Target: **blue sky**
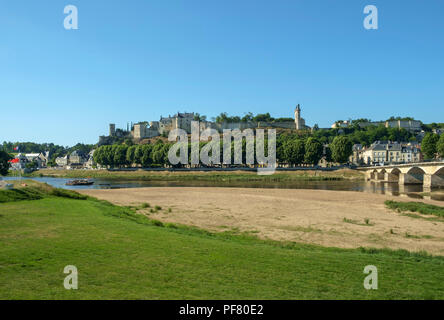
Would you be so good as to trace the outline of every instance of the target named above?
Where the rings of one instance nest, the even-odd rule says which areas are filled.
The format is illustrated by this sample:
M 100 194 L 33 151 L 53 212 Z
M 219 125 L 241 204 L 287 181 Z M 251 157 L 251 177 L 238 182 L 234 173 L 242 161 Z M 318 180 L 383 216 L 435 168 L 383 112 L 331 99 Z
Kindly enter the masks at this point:
M 222 112 L 241 115 L 247 112 L 260 113 L 269 112 L 276 117 L 292 117 L 295 104 L 300 103 L 307 124 L 329 127 L 334 120 L 363 117 L 378 121 L 394 115 L 412 116 L 426 122 L 444 122 L 444 2 L 440 0 L 420 1 L 301 0 L 275 1 L 249 0 L 182 0 L 77 1 L 71 0 L 26 1 L 16 0 L 0 3 L 0 140 L 46 142 L 69 145 L 79 142 L 96 143 L 99 135 L 107 133 L 108 122 L 124 128 L 129 121 L 155 120 L 178 111 L 194 111 L 212 117 Z M 363 28 L 364 7 L 369 4 L 377 5 L 379 15 L 379 30 L 367 30 Z M 64 30 L 64 5 L 77 5 L 79 17 L 79 30 Z

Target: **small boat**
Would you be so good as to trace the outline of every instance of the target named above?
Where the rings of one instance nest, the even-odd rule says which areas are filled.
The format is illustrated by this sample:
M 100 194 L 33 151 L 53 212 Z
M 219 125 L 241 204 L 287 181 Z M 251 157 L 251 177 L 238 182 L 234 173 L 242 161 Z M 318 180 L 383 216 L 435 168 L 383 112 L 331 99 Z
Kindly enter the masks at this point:
M 87 179 L 76 179 L 74 180 L 69 180 L 67 183 L 66 181 L 66 185 L 75 186 L 83 186 L 95 184 L 93 183 L 95 182 Z

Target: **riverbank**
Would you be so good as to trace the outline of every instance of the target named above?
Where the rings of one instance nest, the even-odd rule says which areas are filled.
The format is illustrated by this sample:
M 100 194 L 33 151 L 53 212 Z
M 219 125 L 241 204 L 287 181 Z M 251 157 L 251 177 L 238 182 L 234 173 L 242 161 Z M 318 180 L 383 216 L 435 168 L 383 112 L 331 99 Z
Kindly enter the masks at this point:
M 332 171 L 310 170 L 286 171 L 279 171 L 271 175 L 259 175 L 255 172 L 243 171 L 151 171 L 140 170 L 134 171 L 84 170 L 68 170 L 46 169 L 42 169 L 26 175 L 29 177 L 46 177 L 81 178 L 93 178 L 116 179 L 129 181 L 134 180 L 165 181 L 185 181 L 189 180 L 208 181 L 304 181 L 320 181 L 337 180 L 364 179 L 363 173 L 357 170 L 347 169 L 341 169 Z
M 0 299 L 289 299 L 443 299 L 442 284 L 444 280 L 443 257 L 399 251 L 367 249 L 341 249 L 294 243 L 261 240 L 254 237 L 224 232 L 213 233 L 176 224 L 165 224 L 138 214 L 135 209 L 112 205 L 107 202 L 85 197 L 79 197 L 77 193 L 60 190 L 23 180 L 14 192 L 29 195 L 21 201 L 4 190 L 6 203 L 0 203 L 0 231 L 2 242 L 0 249 Z M 375 264 L 383 276 L 380 281 L 382 290 L 366 290 L 363 286 L 363 267 Z M 66 290 L 63 285 L 63 267 L 69 264 L 76 266 L 79 272 L 79 290 Z M 168 205 L 157 209 L 153 202 L 152 209 L 168 212 Z
M 425 251 L 439 255 L 444 255 L 444 219 L 420 215 L 413 216 L 388 209 L 384 204 L 385 200 L 411 201 L 410 198 L 397 197 L 359 192 L 316 190 L 289 189 L 213 188 L 183 187 L 152 187 L 148 188 L 99 190 L 82 190 L 80 193 L 106 200 L 118 205 L 131 206 L 147 203 L 160 206 L 163 210 L 152 210 L 148 207 L 138 212 L 166 223 L 178 223 L 196 227 L 214 232 L 228 232 L 253 234 L 263 239 L 298 242 L 321 245 L 328 247 L 350 248 L 367 247 L 401 249 L 412 251 Z M 430 200 L 421 201 L 441 206 L 441 202 Z

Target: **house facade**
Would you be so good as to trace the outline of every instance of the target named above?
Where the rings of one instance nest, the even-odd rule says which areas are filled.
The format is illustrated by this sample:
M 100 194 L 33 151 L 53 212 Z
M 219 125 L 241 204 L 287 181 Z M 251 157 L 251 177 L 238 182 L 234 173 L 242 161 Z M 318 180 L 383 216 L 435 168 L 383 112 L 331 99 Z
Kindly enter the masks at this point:
M 367 148 L 363 148 L 362 145 L 354 145 L 353 149 L 353 153 L 349 161 L 354 164 L 360 165 L 364 164 L 368 165 L 383 164 L 408 163 L 419 162 L 422 160 L 421 150 L 419 144 L 385 141 L 376 141 Z

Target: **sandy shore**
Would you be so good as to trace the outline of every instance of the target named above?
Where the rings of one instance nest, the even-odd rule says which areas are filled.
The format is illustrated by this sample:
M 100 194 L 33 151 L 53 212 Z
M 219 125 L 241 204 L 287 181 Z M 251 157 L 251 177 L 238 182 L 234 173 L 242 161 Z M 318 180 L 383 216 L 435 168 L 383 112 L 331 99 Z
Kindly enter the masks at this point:
M 229 230 L 233 231 L 250 232 L 262 238 L 293 241 L 345 248 L 367 247 L 405 249 L 412 251 L 427 251 L 434 254 L 444 255 L 444 221 L 426 220 L 432 216 L 412 218 L 385 208 L 384 201 L 388 199 L 399 201 L 418 201 L 406 198 L 358 192 L 290 189 L 217 188 L 177 187 L 151 187 L 145 188 L 95 190 L 83 190 L 79 192 L 122 205 L 138 205 L 142 203 L 161 206 L 162 210 L 156 213 L 150 213 L 148 208 L 137 211 L 164 222 L 175 222 L 219 232 Z M 440 202 L 429 200 L 425 202 L 442 206 Z

